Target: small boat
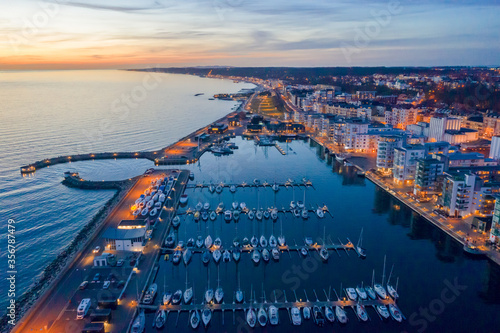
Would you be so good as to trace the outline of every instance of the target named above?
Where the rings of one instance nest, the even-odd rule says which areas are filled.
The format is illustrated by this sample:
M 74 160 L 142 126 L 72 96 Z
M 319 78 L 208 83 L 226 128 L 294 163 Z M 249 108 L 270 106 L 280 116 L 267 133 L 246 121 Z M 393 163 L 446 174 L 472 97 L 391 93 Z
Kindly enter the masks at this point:
M 174 265 L 175 265 L 179 264 L 181 259 L 182 255 L 181 251 L 177 250 L 174 253 L 173 258 L 172 256 L 172 261 Z
M 348 320 L 348 318 L 345 311 L 342 307 L 338 306 L 336 306 L 335 311 L 336 316 L 338 320 L 341 324 L 346 324 Z
M 144 331 L 145 327 L 145 315 L 143 311 L 141 311 L 137 317 L 135 319 L 131 327 L 130 333 L 141 333 Z
M 246 237 L 244 237 L 242 243 L 243 247 L 246 247 L 250 245 L 249 239 Z
M 210 193 L 214 193 L 215 189 L 215 186 L 211 184 L 211 185 L 208 186 L 208 189 Z
M 213 253 L 213 255 L 212 253 L 215 263 L 218 263 L 220 261 L 221 255 L 221 251 L 218 249 L 216 249 Z
M 401 322 L 402 320 L 402 315 L 398 308 L 393 304 L 389 304 L 389 310 L 391 315 L 396 321 Z
M 207 249 L 203 254 L 202 259 L 203 264 L 207 265 L 209 263 L 210 259 L 210 253 Z
M 211 247 L 213 243 L 212 239 L 210 235 L 209 234 L 206 238 L 204 244 L 205 242 L 205 246 L 207 249 Z
M 204 246 L 204 242 L 202 236 L 199 235 L 196 240 L 195 243 L 196 248 L 202 248 Z
M 280 255 L 280 253 L 278 249 L 277 248 L 273 248 L 271 251 L 273 259 L 276 261 L 279 261 Z
M 182 241 L 178 241 L 177 247 L 182 250 L 184 247 L 184 241 L 180 240 Z
M 307 306 L 302 309 L 304 319 L 308 320 L 309 319 L 311 318 L 311 309 Z
M 387 284 L 387 290 L 389 294 L 392 298 L 396 300 L 399 296 L 395 288 L 391 285 Z
M 180 304 L 180 302 L 182 298 L 183 293 L 182 290 L 177 290 L 172 296 L 171 304 L 176 305 Z
M 199 310 L 196 309 L 191 313 L 190 322 L 192 328 L 195 329 L 197 328 L 200 322 L 200 314 Z
M 230 187 L 230 191 L 231 193 L 235 193 L 236 191 L 236 186 L 235 185 L 231 185 Z
M 278 310 L 276 306 L 272 305 L 268 308 L 269 322 L 270 324 L 274 326 L 274 325 L 278 325 L 279 321 L 279 319 Z
M 235 247 L 239 247 L 240 243 L 238 236 L 237 238 L 236 236 L 233 240 L 233 246 Z
M 207 221 L 209 217 L 209 214 L 205 211 L 204 210 L 201 214 L 202 219 L 203 221 Z
M 220 287 L 218 287 L 215 291 L 215 300 L 217 303 L 221 303 L 223 299 L 224 295 L 223 289 Z
M 357 294 L 358 294 L 360 299 L 362 300 L 366 300 L 367 298 L 368 297 L 366 292 L 364 288 L 363 287 L 357 286 L 356 289 Z
M 205 210 L 209 210 L 210 206 L 210 203 L 209 202 L 205 202 L 203 206 L 204 211 Z
M 375 292 L 372 287 L 368 286 L 364 287 L 364 288 L 367 294 L 370 298 L 370 299 L 374 300 L 378 297 L 377 296 Z
M 142 209 L 141 214 L 142 216 L 146 216 L 148 214 L 149 210 L 146 206 L 145 208 Z
M 314 306 L 313 309 L 313 316 L 315 324 L 319 326 L 319 327 L 323 327 L 325 323 L 325 319 L 320 307 L 318 306 Z
M 286 244 L 286 240 L 284 235 L 280 235 L 279 237 L 278 235 L 278 242 L 280 246 L 285 246 Z
M 225 262 L 229 262 L 231 259 L 231 252 L 230 254 L 229 250 L 226 249 L 223 253 L 222 255 L 223 257 L 223 261 Z
M 221 193 L 223 188 L 222 187 L 221 185 L 217 185 L 215 191 L 216 189 L 216 192 L 220 194 Z
M 254 250 L 252 253 L 252 261 L 257 264 L 258 262 L 259 264 L 260 258 L 260 252 L 258 250 Z
M 165 291 L 164 295 L 163 296 L 163 305 L 167 305 L 170 304 L 172 297 L 172 292 L 170 291 Z
M 257 320 L 257 317 L 255 313 L 254 309 L 250 308 L 247 312 L 246 317 L 247 324 L 252 328 L 254 328 Z
M 239 205 L 240 204 L 236 201 L 234 201 L 233 203 L 232 201 L 232 206 L 233 210 L 234 210 L 238 209 Z
M 215 211 L 212 211 L 210 214 L 210 220 L 215 221 L 217 217 L 217 215 Z
M 386 299 L 387 297 L 387 293 L 384 287 L 380 284 L 375 284 L 374 287 L 374 289 L 378 296 L 382 299 Z
M 305 206 L 303 201 L 299 200 L 298 202 L 297 200 L 297 207 L 303 209 Z
M 389 311 L 385 305 L 379 304 L 380 305 L 376 305 L 375 307 L 377 311 L 380 315 L 382 318 L 387 319 L 391 316 L 390 315 Z
M 305 245 L 309 247 L 313 245 L 313 241 L 312 237 L 305 237 L 304 240 Z
M 207 328 L 209 324 L 211 319 L 212 313 L 210 309 L 204 309 L 202 312 L 202 320 L 205 328 Z
M 225 221 L 229 222 L 230 220 L 231 222 L 232 216 L 232 212 L 230 210 L 226 210 L 224 213 L 224 217 Z
M 192 172 L 190 172 L 189 178 L 190 180 L 194 180 L 194 173 Z
M 263 307 L 261 307 L 258 311 L 257 317 L 258 317 L 259 324 L 263 327 L 266 326 L 268 318 L 267 315 L 267 313 Z
M 158 284 L 154 283 L 150 285 L 144 296 L 143 301 L 144 304 L 152 304 L 157 291 L 157 285 Z
M 290 203 L 290 207 L 292 211 L 293 210 L 296 208 L 296 202 L 292 200 Z
M 268 262 L 270 259 L 270 254 L 269 252 L 265 247 L 262 251 L 262 257 L 265 262 Z
M 305 248 L 307 247 L 303 247 L 300 249 L 300 253 L 305 257 L 307 256 L 308 252 L 309 251 Z
M 214 246 L 220 248 L 222 243 L 220 237 L 217 237 L 214 241 Z
M 307 220 L 309 218 L 309 214 L 307 209 L 302 209 L 301 215 L 304 220 Z
M 192 251 L 190 249 L 186 249 L 183 254 L 183 260 L 185 265 L 189 264 L 190 261 L 192 257 Z
M 193 215 L 194 219 L 196 222 L 199 221 L 200 216 L 200 212 L 199 211 L 195 211 L 195 213 Z
M 238 262 L 240 260 L 241 256 L 241 249 L 240 251 L 239 247 L 237 247 L 232 251 L 232 255 L 235 262 Z
M 322 260 L 327 261 L 329 257 L 329 253 L 327 249 L 324 247 L 322 247 L 319 252 L 319 254 Z
M 278 215 L 277 210 L 275 210 L 273 209 L 270 214 L 272 220 L 275 221 L 278 219 Z
M 179 227 L 181 220 L 180 222 L 180 218 L 179 216 L 175 216 L 172 220 L 172 226 L 175 228 Z
M 260 180 L 256 178 L 253 180 L 254 185 L 255 184 L 256 185 L 260 185 Z
M 299 217 L 301 216 L 301 212 L 298 208 L 293 210 L 292 211 L 292 212 L 295 217 Z
M 297 307 L 292 307 L 291 312 L 292 321 L 293 325 L 297 325 L 295 326 L 301 325 L 302 321 L 302 320 L 299 308 Z
M 266 247 L 268 245 L 268 241 L 267 240 L 264 236 L 263 234 L 260 238 L 260 243 L 261 247 Z
M 275 183 L 272 185 L 272 187 L 273 191 L 278 192 L 279 190 L 279 185 Z
M 210 288 L 206 290 L 205 293 L 204 298 L 205 296 L 205 302 L 208 304 L 212 302 L 213 300 L 214 294 L 214 290 Z
M 269 210 L 265 210 L 263 213 L 263 215 L 265 219 L 269 219 L 270 218 L 270 214 Z
M 190 287 L 189 288 L 188 287 L 184 293 L 183 297 L 184 301 L 185 304 L 189 304 L 191 302 L 193 295 L 193 289 L 194 288 Z
M 150 200 L 146 205 L 146 208 L 150 209 L 152 208 L 154 204 L 154 200 Z
M 243 301 L 243 291 L 240 289 L 239 288 L 236 292 L 235 298 L 237 303 L 242 303 Z
M 257 247 L 258 245 L 258 240 L 255 235 L 253 236 L 252 237 L 250 241 L 252 247 Z
M 134 210 L 132 214 L 133 214 L 134 217 L 138 216 L 141 212 L 141 210 L 142 209 L 138 208 Z
M 199 211 L 203 208 L 203 206 L 202 202 L 198 202 L 195 207 L 196 210 Z
M 180 203 L 183 204 L 187 203 L 189 198 L 187 194 L 183 194 L 179 200 Z
M 168 248 L 173 248 L 175 243 L 175 235 L 173 231 L 171 231 L 167 237 L 165 241 L 165 246 Z
M 356 301 L 358 296 L 355 289 L 353 288 L 346 288 L 346 292 L 349 299 L 353 301 Z
M 245 210 L 246 208 L 246 203 L 245 202 L 241 202 L 239 205 L 241 210 Z
M 155 319 L 155 327 L 159 329 L 163 327 L 166 321 L 166 314 L 164 310 L 163 309 L 158 311 L 156 316 Z
M 261 221 L 263 217 L 263 213 L 262 210 L 257 210 L 255 214 L 256 219 L 260 221 Z
M 334 313 L 331 307 L 329 306 L 325 306 L 325 315 L 326 319 L 330 322 L 334 322 L 335 318 Z
M 255 214 L 253 210 L 250 210 L 247 215 L 248 217 L 248 219 L 253 220 L 255 216 Z
M 368 320 L 368 316 L 366 310 L 364 306 L 358 303 L 357 305 L 356 303 L 356 313 L 360 320 L 362 321 L 366 321 Z
M 357 252 L 359 257 L 363 259 L 367 258 L 366 257 L 366 249 L 362 247 L 363 231 L 363 229 L 361 229 L 360 237 L 356 246 L 356 252 Z
M 218 214 L 223 212 L 224 210 L 224 203 L 222 202 L 220 202 L 217 207 L 216 209 L 216 213 Z
M 236 211 L 233 211 L 233 217 L 235 221 L 238 221 L 240 217 L 240 212 L 238 210 L 234 210 Z
M 324 216 L 324 212 L 322 208 L 318 207 L 316 211 L 316 216 L 317 214 L 318 218 L 323 218 Z

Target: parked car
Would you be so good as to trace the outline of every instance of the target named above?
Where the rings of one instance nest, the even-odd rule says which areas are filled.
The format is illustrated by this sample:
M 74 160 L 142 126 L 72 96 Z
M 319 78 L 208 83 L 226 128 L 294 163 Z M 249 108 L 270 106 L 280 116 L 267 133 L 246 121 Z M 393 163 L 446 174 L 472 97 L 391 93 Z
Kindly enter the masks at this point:
M 87 287 L 88 283 L 88 281 L 84 281 L 80 284 L 79 289 L 81 290 L 85 289 Z
M 98 253 L 100 250 L 100 246 L 96 246 L 93 251 L 93 253 Z
M 96 273 L 93 279 L 94 282 L 99 281 L 100 277 L 100 273 Z
M 124 262 L 123 258 L 122 260 L 121 258 L 119 261 L 118 259 L 116 266 L 119 267 L 123 266 Z
M 103 289 L 108 289 L 110 285 L 111 282 L 109 281 L 105 281 L 103 285 Z
M 125 281 L 122 280 L 118 282 L 117 287 L 119 288 L 124 286 L 125 285 Z

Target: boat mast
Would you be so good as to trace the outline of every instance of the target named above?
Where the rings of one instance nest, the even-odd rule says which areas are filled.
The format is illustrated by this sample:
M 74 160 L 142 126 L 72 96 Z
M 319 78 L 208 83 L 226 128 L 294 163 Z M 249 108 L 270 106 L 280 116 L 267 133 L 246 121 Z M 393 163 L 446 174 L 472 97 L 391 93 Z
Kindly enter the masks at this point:
M 384 259 L 383 271 L 382 280 L 382 285 L 384 285 L 385 277 L 386 260 L 386 255 L 385 254 Z
M 357 248 L 362 247 L 362 242 L 363 228 L 361 229 L 360 238 L 359 236 L 357 247 L 359 247 Z
M 372 275 L 372 284 L 371 285 L 373 289 L 374 283 L 374 278 L 375 272 L 373 268 Z
M 394 263 L 391 268 L 390 274 L 387 281 L 387 284 L 389 284 L 392 274 L 394 266 Z

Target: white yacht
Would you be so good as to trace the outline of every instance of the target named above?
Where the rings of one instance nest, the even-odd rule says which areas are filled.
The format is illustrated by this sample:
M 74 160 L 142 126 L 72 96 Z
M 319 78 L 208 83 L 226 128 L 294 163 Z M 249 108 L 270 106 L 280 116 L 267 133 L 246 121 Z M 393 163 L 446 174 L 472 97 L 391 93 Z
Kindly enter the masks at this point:
M 368 316 L 366 310 L 364 306 L 358 303 L 356 306 L 356 313 L 360 320 L 362 321 L 366 321 L 368 320 Z
M 224 213 L 224 218 L 226 222 L 231 221 L 232 217 L 232 212 L 230 210 L 226 210 Z
M 258 317 L 259 324 L 263 327 L 266 326 L 268 318 L 267 315 L 267 313 L 263 307 L 261 307 L 258 311 L 257 317 Z
M 231 185 L 230 187 L 230 191 L 231 193 L 235 193 L 236 191 L 236 186 L 235 185 Z
M 382 299 L 386 299 L 387 297 L 387 293 L 384 287 L 380 284 L 374 284 L 374 289 L 378 296 Z
M 256 317 L 255 310 L 251 308 L 247 311 L 246 318 L 247 324 L 252 328 L 254 328 L 257 320 L 257 315 Z
M 234 201 L 233 203 L 232 201 L 232 206 L 233 210 L 234 210 L 238 209 L 239 205 L 240 204 L 236 201 Z
M 221 303 L 223 299 L 224 295 L 223 289 L 220 287 L 218 287 L 215 292 L 215 300 L 217 303 Z
M 213 242 L 213 241 L 210 235 L 209 234 L 206 238 L 204 244 L 205 242 L 205 247 L 208 249 L 212 246 Z
M 200 320 L 200 315 L 199 310 L 196 309 L 191 313 L 190 322 L 192 328 L 195 329 L 199 326 Z
M 307 306 L 302 309 L 304 319 L 308 320 L 309 319 L 311 318 L 311 309 Z
M 367 298 L 367 294 L 365 290 L 362 286 L 357 286 L 356 289 L 356 291 L 358 295 L 361 300 L 366 300 Z
M 260 259 L 260 252 L 258 250 L 254 250 L 252 253 L 252 260 L 255 264 L 259 263 Z
M 204 309 L 202 312 L 202 320 L 205 328 L 207 328 L 209 324 L 211 319 L 212 313 L 210 309 Z
M 205 296 L 205 303 L 209 304 L 210 303 L 213 301 L 214 294 L 214 290 L 210 288 L 206 290 L 205 293 L 204 298 Z
M 402 315 L 398 308 L 393 304 L 389 304 L 389 310 L 391 315 L 396 321 L 401 322 L 402 320 Z
M 215 211 L 212 211 L 209 216 L 210 218 L 210 220 L 215 221 L 217 217 L 217 215 Z
M 130 332 L 133 333 L 141 333 L 144 331 L 145 325 L 145 315 L 143 311 L 141 311 L 137 317 L 135 319 L 132 325 Z
M 220 261 L 221 257 L 221 251 L 218 249 L 216 249 L 213 253 L 213 255 L 212 253 L 215 262 L 218 263 Z
M 390 315 L 389 311 L 385 305 L 379 304 L 380 305 L 376 305 L 375 307 L 377 311 L 380 315 L 382 318 L 387 319 L 391 316 Z
M 253 210 L 250 210 L 247 215 L 249 220 L 253 220 L 255 216 L 255 214 Z
M 191 287 L 187 288 L 183 295 L 184 302 L 185 304 L 189 304 L 191 302 L 193 295 L 193 289 L 194 288 Z
M 241 202 L 239 205 L 241 210 L 245 210 L 246 208 L 246 203 L 245 202 Z
M 316 216 L 317 214 L 318 218 L 323 218 L 324 216 L 324 212 L 322 208 L 318 207 L 316 211 Z
M 156 316 L 155 319 L 155 327 L 159 329 L 161 329 L 164 325 L 166 321 L 166 315 L 165 310 L 162 309 L 158 311 Z
M 260 243 L 261 247 L 267 247 L 268 243 L 268 242 L 265 236 L 263 234 L 260 238 Z
M 270 324 L 272 325 L 276 325 L 279 323 L 279 319 L 278 310 L 274 305 L 272 305 L 268 308 L 269 320 Z
M 355 289 L 353 288 L 346 288 L 346 292 L 349 299 L 353 301 L 356 301 L 358 297 L 358 296 Z
M 347 323 L 348 319 L 348 318 L 345 311 L 342 307 L 338 306 L 336 306 L 335 313 L 337 318 L 340 323 L 345 324 Z
M 291 311 L 292 321 L 293 325 L 297 325 L 295 326 L 301 325 L 302 321 L 302 320 L 299 308 L 297 307 L 292 307 Z
M 326 319 L 330 322 L 334 322 L 335 318 L 334 313 L 331 307 L 329 306 L 325 306 L 325 315 Z

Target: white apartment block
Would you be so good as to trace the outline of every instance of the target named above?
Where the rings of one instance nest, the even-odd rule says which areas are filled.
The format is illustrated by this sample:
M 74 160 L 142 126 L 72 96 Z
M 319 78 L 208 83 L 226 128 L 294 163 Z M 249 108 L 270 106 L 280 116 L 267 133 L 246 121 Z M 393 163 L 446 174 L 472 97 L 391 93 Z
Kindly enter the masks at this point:
M 423 145 L 411 145 L 413 146 L 399 147 L 394 149 L 393 179 L 395 183 L 408 185 L 413 183 L 415 179 L 416 168 L 417 164 L 417 160 L 424 157 L 425 150 Z

